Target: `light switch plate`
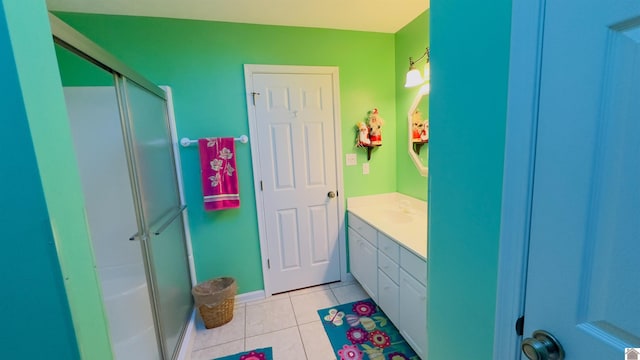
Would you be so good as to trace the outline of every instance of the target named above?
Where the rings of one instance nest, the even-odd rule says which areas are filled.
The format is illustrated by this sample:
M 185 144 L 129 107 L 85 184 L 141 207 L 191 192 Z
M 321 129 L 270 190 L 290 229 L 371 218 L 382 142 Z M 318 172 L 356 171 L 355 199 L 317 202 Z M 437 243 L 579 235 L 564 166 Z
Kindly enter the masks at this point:
M 370 170 L 368 161 L 367 163 L 363 163 L 362 171 L 364 175 L 365 175 L 369 174 L 369 170 Z
M 346 166 L 353 166 L 357 165 L 357 157 L 355 153 L 349 153 L 347 154 L 346 155 Z

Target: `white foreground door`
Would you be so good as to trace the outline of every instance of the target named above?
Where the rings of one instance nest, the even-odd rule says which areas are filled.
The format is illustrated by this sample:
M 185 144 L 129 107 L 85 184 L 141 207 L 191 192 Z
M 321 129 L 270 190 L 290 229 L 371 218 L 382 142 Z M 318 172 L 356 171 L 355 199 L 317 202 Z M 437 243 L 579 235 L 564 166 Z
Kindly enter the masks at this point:
M 540 89 L 539 118 L 533 189 L 529 260 L 526 294 L 524 337 L 531 337 L 535 330 L 545 330 L 554 336 L 564 349 L 565 359 L 624 360 L 625 347 L 640 347 L 640 2 L 621 0 L 566 0 L 545 2 Z M 540 359 L 557 359 L 552 356 L 541 356 Z
M 257 123 L 263 202 L 263 209 L 268 251 L 268 273 L 269 293 L 275 293 L 340 280 L 340 267 L 338 223 L 339 215 L 338 210 L 335 141 L 333 91 L 332 76 L 328 74 L 254 74 L 252 79 L 255 103 L 255 118 Z

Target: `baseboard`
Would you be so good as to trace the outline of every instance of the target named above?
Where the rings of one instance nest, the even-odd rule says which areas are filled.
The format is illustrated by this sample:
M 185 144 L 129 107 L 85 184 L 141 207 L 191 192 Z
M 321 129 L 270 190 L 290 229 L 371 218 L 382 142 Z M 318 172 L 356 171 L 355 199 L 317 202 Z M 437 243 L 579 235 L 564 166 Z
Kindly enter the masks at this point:
M 177 358 L 179 360 L 191 360 L 191 354 L 194 341 L 196 336 L 195 321 L 196 310 L 194 309 L 191 314 L 189 322 L 185 331 Z
M 252 301 L 256 301 L 265 299 L 265 291 L 263 290 L 257 290 L 259 291 L 255 291 L 236 295 L 235 300 L 236 303 L 244 303 Z

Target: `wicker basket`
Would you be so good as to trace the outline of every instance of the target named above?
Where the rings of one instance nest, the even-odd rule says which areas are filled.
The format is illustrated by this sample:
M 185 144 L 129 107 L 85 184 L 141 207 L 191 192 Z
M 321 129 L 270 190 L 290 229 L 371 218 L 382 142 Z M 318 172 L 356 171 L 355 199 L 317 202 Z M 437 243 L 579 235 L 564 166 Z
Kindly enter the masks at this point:
M 207 329 L 218 327 L 232 321 L 236 293 L 237 289 L 237 285 L 234 279 L 229 277 L 223 277 L 210 280 L 197 285 L 192 290 L 193 295 L 196 307 L 197 307 Z

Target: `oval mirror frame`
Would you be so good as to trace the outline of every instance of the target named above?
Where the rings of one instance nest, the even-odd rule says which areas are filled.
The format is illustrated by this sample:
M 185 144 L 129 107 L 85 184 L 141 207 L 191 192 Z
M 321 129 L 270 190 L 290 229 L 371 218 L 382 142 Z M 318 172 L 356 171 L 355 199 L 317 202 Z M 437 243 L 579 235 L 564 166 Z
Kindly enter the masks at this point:
M 418 108 L 422 99 L 427 93 L 421 88 L 418 92 L 409 110 L 407 115 L 408 119 L 408 151 L 409 155 L 419 172 L 421 176 L 428 176 L 428 167 L 423 164 L 418 154 L 415 152 L 414 147 L 413 136 L 412 132 L 413 122 L 412 123 L 414 113 Z M 427 120 L 428 123 L 428 117 Z

